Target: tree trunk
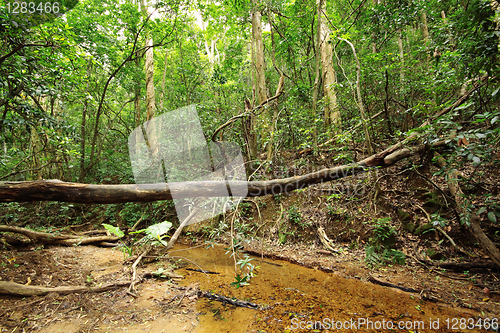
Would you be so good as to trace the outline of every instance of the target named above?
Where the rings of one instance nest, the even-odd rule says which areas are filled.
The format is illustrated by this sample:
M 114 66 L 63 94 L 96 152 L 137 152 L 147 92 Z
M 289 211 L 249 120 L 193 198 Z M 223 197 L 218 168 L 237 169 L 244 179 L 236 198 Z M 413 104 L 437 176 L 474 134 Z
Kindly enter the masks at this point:
M 255 79 L 254 86 L 258 103 L 259 104 L 263 103 L 267 98 L 267 92 L 265 78 L 265 68 L 264 47 L 262 34 L 261 17 L 261 12 L 259 11 L 257 6 L 259 5 L 258 0 L 253 0 L 253 5 L 255 6 L 254 11 L 252 14 L 252 34 L 254 42 L 254 52 L 255 64 L 254 62 Z
M 321 76 L 321 47 L 320 49 L 321 41 L 321 33 L 320 35 L 321 27 L 321 15 L 322 1 L 324 0 L 319 0 L 317 7 L 317 26 L 316 43 L 315 52 L 316 72 L 313 90 L 312 106 L 311 108 L 312 112 L 313 128 L 313 148 L 316 149 L 317 145 L 317 129 L 316 122 L 317 110 L 317 106 L 319 91 L 319 87 Z
M 89 99 L 90 95 L 89 85 L 91 70 L 91 62 L 89 59 L 87 66 L 87 80 L 85 93 L 84 98 L 84 103 L 82 113 L 82 118 L 80 132 L 80 167 L 78 180 L 81 184 L 84 182 L 86 174 L 85 161 L 86 137 L 86 123 L 87 113 L 89 106 Z
M 258 9 L 259 4 L 258 0 L 253 0 L 254 9 L 252 15 L 252 45 L 253 67 L 254 77 L 253 84 L 253 88 L 257 102 L 256 104 L 260 104 L 267 100 L 267 92 L 265 78 L 265 68 L 264 47 L 262 34 L 261 17 L 261 13 Z M 256 129 L 256 117 L 252 115 L 249 122 L 249 143 L 250 159 L 252 160 L 256 159 L 258 147 Z M 262 127 L 264 127 L 262 138 L 262 142 L 269 136 L 269 129 L 266 128 L 267 122 L 265 121 L 261 121 Z M 268 114 L 266 113 L 263 117 L 264 117 Z
M 147 115 L 146 119 L 149 120 L 154 118 L 156 109 L 155 100 L 154 77 L 154 59 L 153 57 L 154 53 L 152 45 L 153 45 L 153 38 L 148 38 L 145 44 L 149 47 L 146 52 L 145 66 L 146 86 L 146 103 Z
M 164 101 L 165 89 L 166 76 L 168 59 L 168 51 L 169 50 L 165 51 L 165 55 L 164 68 L 162 82 L 162 89 L 160 98 L 160 102 L 159 109 L 162 110 L 163 110 Z
M 402 33 L 401 29 L 398 29 L 397 32 L 397 41 L 400 59 L 401 63 L 400 74 L 400 80 L 401 90 L 403 89 L 404 85 L 404 51 L 402 37 Z
M 337 102 L 336 90 L 336 74 L 332 64 L 333 52 L 330 43 L 330 30 L 327 25 L 327 24 L 320 20 L 320 30 L 319 32 L 321 37 L 320 48 L 321 52 L 322 76 L 323 87 L 325 98 L 325 111 L 324 116 L 325 126 L 328 127 L 333 126 L 333 134 L 341 134 L 341 118 Z M 323 13 L 323 0 L 317 0 L 318 12 Z
M 428 29 L 428 25 L 427 18 L 425 11 L 422 10 L 421 15 L 422 28 L 423 38 L 427 48 L 427 42 L 429 41 L 430 37 Z

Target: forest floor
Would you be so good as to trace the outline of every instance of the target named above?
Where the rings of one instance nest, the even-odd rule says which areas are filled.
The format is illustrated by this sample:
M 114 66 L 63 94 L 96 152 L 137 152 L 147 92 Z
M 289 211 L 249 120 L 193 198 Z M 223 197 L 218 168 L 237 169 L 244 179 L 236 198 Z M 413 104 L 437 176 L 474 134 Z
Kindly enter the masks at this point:
M 363 250 L 351 250 L 340 245 L 341 253 L 334 255 L 322 255 L 314 245 L 282 245 L 270 242 L 247 243 L 246 250 L 255 253 L 263 253 L 266 258 L 261 262 L 257 256 L 253 257 L 258 273 L 247 286 L 236 288 L 230 283 L 234 281 L 234 263 L 222 247 L 207 249 L 203 246 L 181 245 L 174 248 L 172 255 L 184 258 L 178 263 L 159 261 L 140 266 L 139 272 L 175 269 L 184 279 L 169 280 L 158 278 L 146 279 L 137 285 L 137 298 L 129 296 L 126 286 L 99 293 L 92 292 L 64 295 L 52 294 L 27 298 L 0 296 L 0 328 L 2 332 L 212 332 L 275 332 L 293 329 L 293 318 L 304 320 L 348 320 L 352 318 L 368 318 L 373 321 L 388 320 L 422 321 L 427 325 L 430 320 L 440 320 L 440 331 L 444 332 L 457 330 L 446 329 L 446 319 L 452 325 L 453 318 L 476 321 L 480 318 L 500 318 L 500 298 L 498 293 L 485 294 L 482 288 L 474 286 L 474 279 L 488 281 L 498 278 L 498 274 L 471 273 L 473 278 L 467 275 L 447 272 L 438 274 L 410 261 L 405 267 L 397 265 L 371 270 L 358 259 L 364 255 Z M 45 248 L 18 250 L 2 252 L 0 278 L 4 281 L 46 286 L 81 285 L 98 286 L 104 283 L 130 280 L 130 264 L 126 263 L 123 252 L 116 249 L 91 246 L 65 247 L 53 246 Z M 208 290 L 224 296 L 251 301 L 263 306 L 262 310 L 247 309 L 199 298 L 196 290 Z M 370 283 L 370 277 L 422 291 L 411 293 Z M 187 266 L 221 273 L 213 276 L 186 270 Z

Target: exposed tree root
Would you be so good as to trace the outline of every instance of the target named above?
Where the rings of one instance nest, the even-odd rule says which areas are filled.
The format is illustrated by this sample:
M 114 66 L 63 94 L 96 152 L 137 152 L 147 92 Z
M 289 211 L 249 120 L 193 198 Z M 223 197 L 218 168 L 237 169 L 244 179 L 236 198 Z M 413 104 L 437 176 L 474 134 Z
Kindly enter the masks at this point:
M 338 253 L 339 253 L 339 251 L 333 248 L 333 243 L 327 236 L 324 229 L 321 227 L 320 226 L 317 230 L 317 234 L 321 242 L 326 249 L 331 252 Z
M 64 235 L 56 235 L 42 232 L 38 232 L 23 228 L 19 227 L 0 225 L 0 232 L 8 232 L 21 234 L 29 238 L 32 243 L 55 244 L 70 246 L 79 245 L 94 244 L 98 245 L 104 242 L 105 246 L 110 246 L 109 242 L 114 242 L 120 239 L 119 237 L 108 236 L 104 236 L 88 237 L 68 234 Z M 6 241 L 8 243 L 7 238 Z
M 71 286 L 49 287 L 27 285 L 19 284 L 14 282 L 0 281 L 0 294 L 3 294 L 15 296 L 31 296 L 44 295 L 48 294 L 52 292 L 60 294 L 80 293 L 85 292 L 100 292 L 109 290 L 118 287 L 129 285 L 131 281 L 104 284 L 98 287 L 80 286 Z
M 468 202 L 458 183 L 458 179 L 460 179 L 458 171 L 454 169 L 447 174 L 447 182 L 450 191 L 455 198 L 456 208 L 460 214 L 461 222 L 465 224 L 470 232 L 477 240 L 485 251 L 489 254 L 496 265 L 500 268 L 500 252 L 495 245 L 487 236 L 482 229 L 480 224 L 481 220 L 477 215 L 467 210 Z M 442 167 L 446 166 L 445 160 L 440 155 L 436 153 L 438 160 L 438 164 Z

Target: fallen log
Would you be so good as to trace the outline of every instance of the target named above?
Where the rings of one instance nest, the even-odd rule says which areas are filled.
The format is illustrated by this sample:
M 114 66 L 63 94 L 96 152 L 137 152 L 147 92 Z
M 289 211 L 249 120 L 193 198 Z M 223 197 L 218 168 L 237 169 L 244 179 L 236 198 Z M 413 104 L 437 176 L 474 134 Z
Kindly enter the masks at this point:
M 63 182 L 59 180 L 19 181 L 10 181 L 0 182 L 0 202 L 49 201 L 54 201 L 93 204 L 106 204 L 130 202 L 147 202 L 172 199 L 173 198 L 216 197 L 227 196 L 227 187 L 231 188 L 233 193 L 247 193 L 246 197 L 253 197 L 286 193 L 314 185 L 364 173 L 374 168 L 386 168 L 401 160 L 428 150 L 447 145 L 447 140 L 405 148 L 406 143 L 419 137 L 415 131 L 407 139 L 365 159 L 359 162 L 318 171 L 304 175 L 268 181 L 197 181 L 170 183 L 114 185 L 99 185 Z

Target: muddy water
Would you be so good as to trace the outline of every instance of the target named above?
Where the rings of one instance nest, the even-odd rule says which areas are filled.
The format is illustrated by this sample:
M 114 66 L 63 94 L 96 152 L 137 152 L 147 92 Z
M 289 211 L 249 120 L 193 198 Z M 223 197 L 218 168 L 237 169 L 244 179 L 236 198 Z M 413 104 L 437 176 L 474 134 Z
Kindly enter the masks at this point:
M 314 332 L 313 328 L 321 330 L 339 330 L 345 332 L 379 332 L 383 331 L 414 332 L 450 332 L 465 331 L 460 323 L 478 321 L 473 312 L 421 300 L 418 295 L 406 293 L 353 279 L 347 279 L 335 274 L 302 267 L 285 261 L 265 259 L 254 257 L 253 263 L 258 266 L 258 275 L 252 279 L 250 285 L 239 288 L 230 285 L 234 280 L 234 260 L 227 255 L 222 247 L 188 249 L 179 245 L 171 255 L 185 258 L 195 262 L 203 269 L 221 273 L 217 275 L 209 275 L 180 268 L 176 271 L 186 277 L 180 284 L 187 285 L 197 282 L 202 290 L 208 290 L 229 297 L 252 301 L 268 308 L 263 310 L 244 309 L 201 298 L 196 306 L 200 312 L 198 332 Z M 186 268 L 200 268 L 190 263 Z

